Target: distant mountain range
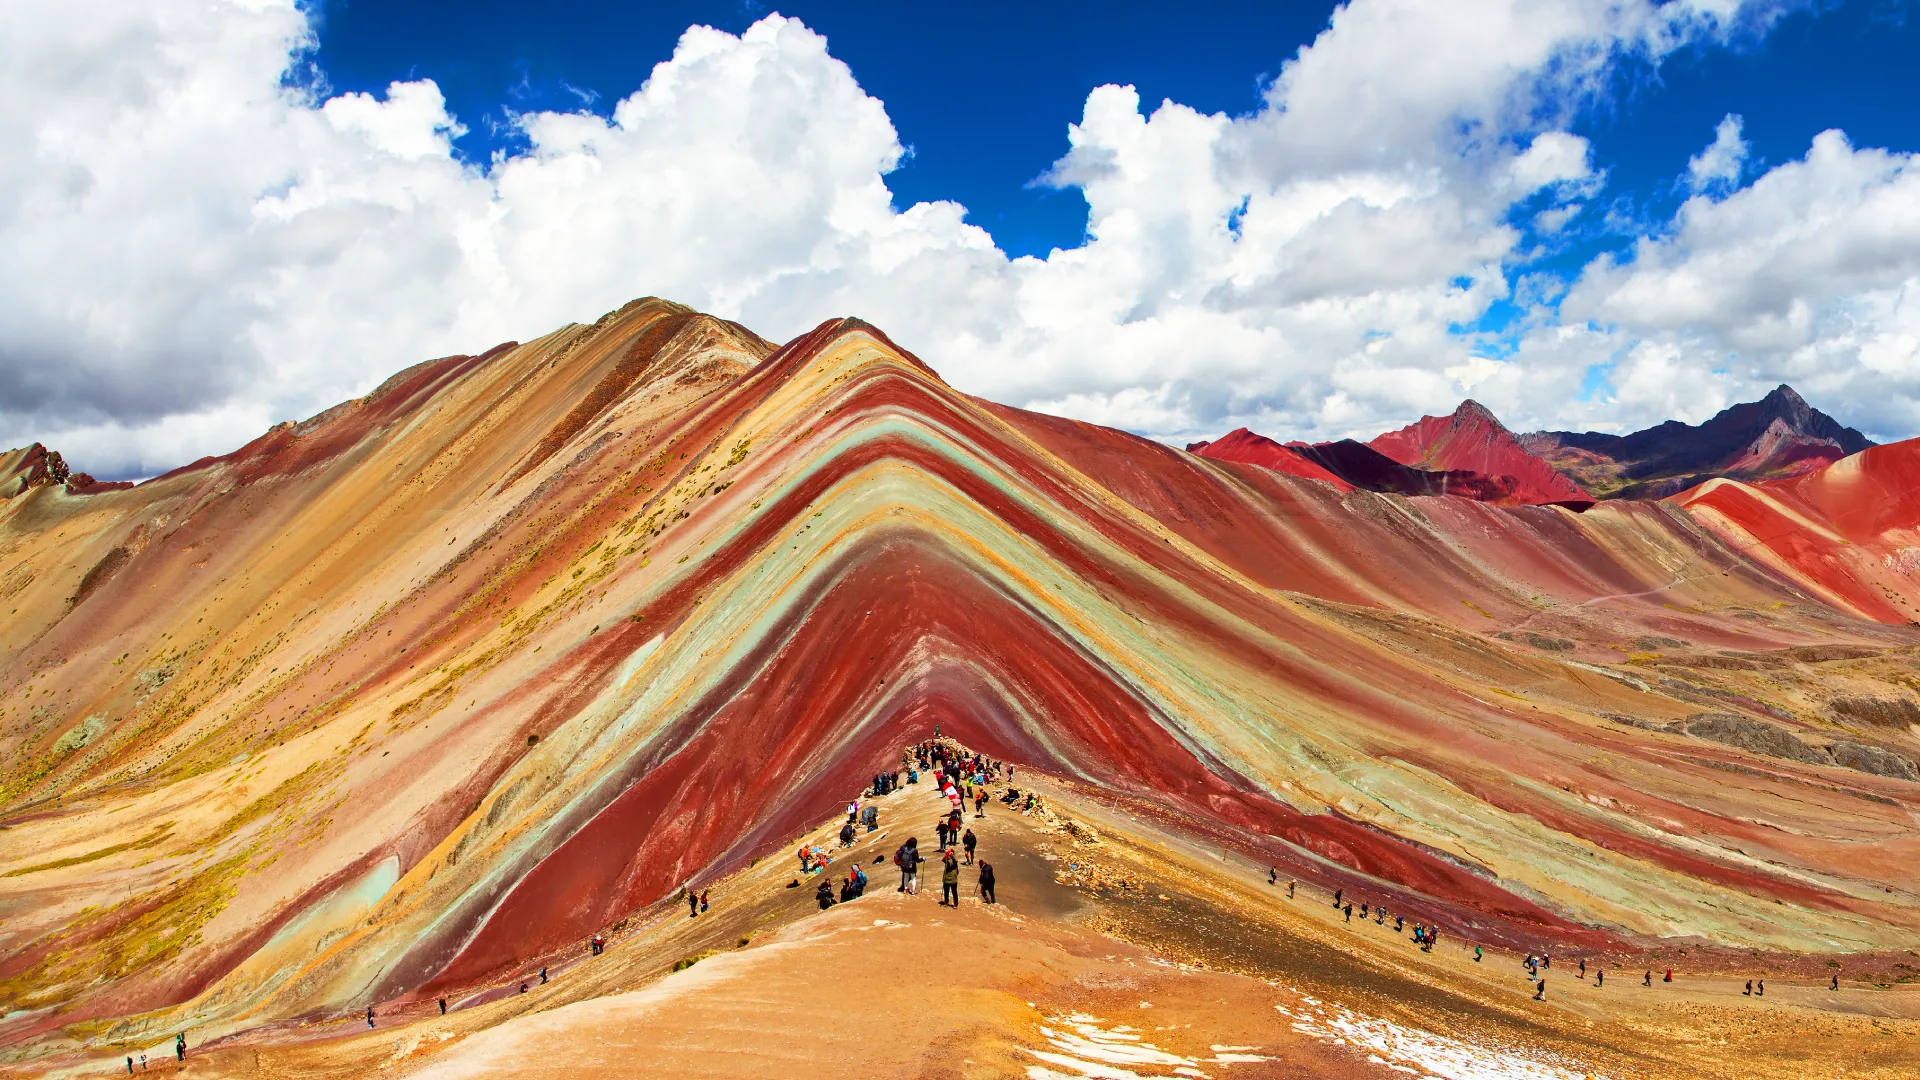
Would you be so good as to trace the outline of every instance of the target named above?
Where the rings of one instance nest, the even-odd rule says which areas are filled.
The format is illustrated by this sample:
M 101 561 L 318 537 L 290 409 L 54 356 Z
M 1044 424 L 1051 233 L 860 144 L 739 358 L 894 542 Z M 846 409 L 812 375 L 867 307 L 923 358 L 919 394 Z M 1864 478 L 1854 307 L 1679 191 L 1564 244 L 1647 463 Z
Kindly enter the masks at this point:
M 1789 386 L 1781 385 L 1760 401 L 1732 406 L 1698 426 L 1671 421 L 1627 435 L 1546 431 L 1515 435 L 1481 404 L 1467 399 L 1450 416 L 1430 416 L 1367 442 L 1281 443 L 1241 428 L 1217 440 L 1188 444 L 1188 450 L 1209 458 L 1260 465 L 1299 476 L 1331 480 L 1345 487 L 1410 495 L 1456 495 L 1501 505 L 1559 505 L 1582 511 L 1601 499 L 1657 499 L 1677 494 L 1710 479 L 1762 480 L 1799 476 L 1876 444 L 1855 429 L 1846 427 L 1811 406 Z
M 1784 383 L 1759 401 L 1731 406 L 1698 426 L 1671 421 L 1624 436 L 1600 433 L 1536 432 L 1519 437 L 1523 446 L 1595 495 L 1606 498 L 1663 498 L 1716 477 L 1751 480 L 1798 476 L 1875 445 L 1858 430 L 1844 426 L 1808 404 L 1798 393 Z

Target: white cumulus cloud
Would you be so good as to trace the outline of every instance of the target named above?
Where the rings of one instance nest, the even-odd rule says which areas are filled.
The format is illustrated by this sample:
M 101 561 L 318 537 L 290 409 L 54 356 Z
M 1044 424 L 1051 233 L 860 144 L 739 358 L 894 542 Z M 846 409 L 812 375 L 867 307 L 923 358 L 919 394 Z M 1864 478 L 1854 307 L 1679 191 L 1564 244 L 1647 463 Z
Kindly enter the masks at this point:
M 1716 125 L 1714 141 L 1699 153 L 1688 160 L 1688 174 L 1691 190 L 1698 192 L 1717 185 L 1727 185 L 1737 182 L 1749 151 L 1749 143 L 1742 137 L 1743 117 L 1729 113 Z
M 528 149 L 476 167 L 452 151 L 461 127 L 431 81 L 327 98 L 290 79 L 312 55 L 312 28 L 292 0 L 73 0 L 56 8 L 0 11 L 0 443 L 45 440 L 97 475 L 144 473 L 232 447 L 274 422 L 311 414 L 420 359 L 531 336 L 651 292 L 696 305 L 781 339 L 839 313 L 872 319 L 966 390 L 1174 439 L 1246 422 L 1289 435 L 1363 434 L 1452 404 L 1466 387 L 1521 426 L 1584 418 L 1575 391 L 1596 364 L 1617 373 L 1610 421 L 1672 407 L 1641 387 L 1664 380 L 1714 401 L 1718 349 L 1739 340 L 1782 371 L 1836 364 L 1911 380 L 1917 328 L 1899 289 L 1916 247 L 1899 231 L 1854 235 L 1858 220 L 1912 206 L 1900 158 L 1838 145 L 1686 208 L 1670 232 L 1588 270 L 1564 301 L 1582 322 L 1563 324 L 1551 309 L 1561 290 L 1524 275 L 1517 205 L 1546 233 L 1565 225 L 1605 177 L 1569 124 L 1620 61 L 1647 62 L 1771 17 L 1713 0 L 1353 0 L 1285 66 L 1252 116 L 1209 115 L 1117 85 L 1094 88 L 1045 182 L 1079 187 L 1091 208 L 1084 245 L 1011 260 L 951 202 L 895 208 L 885 178 L 904 153 L 884 107 L 804 24 L 770 15 L 739 36 L 697 26 L 611 114 L 542 112 L 521 117 Z M 1494 362 L 1462 330 L 1504 299 L 1529 310 L 1519 351 Z M 1823 238 L 1794 233 L 1807 202 L 1827 207 L 1849 226 Z M 1742 241 L 1742 214 L 1779 235 L 1773 247 Z

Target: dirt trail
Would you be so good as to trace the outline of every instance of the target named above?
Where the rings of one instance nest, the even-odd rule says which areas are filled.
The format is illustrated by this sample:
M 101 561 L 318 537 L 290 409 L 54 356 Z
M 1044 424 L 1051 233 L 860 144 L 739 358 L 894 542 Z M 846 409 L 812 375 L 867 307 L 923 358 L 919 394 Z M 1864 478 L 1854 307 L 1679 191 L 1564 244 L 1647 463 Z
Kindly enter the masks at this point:
M 1738 980 L 1685 976 L 1677 986 L 1641 987 L 1637 971 L 1611 968 L 1604 988 L 1576 977 L 1568 957 L 1548 972 L 1549 1001 L 1535 1002 L 1517 957 L 1490 949 L 1474 963 L 1470 943 L 1448 934 L 1430 955 L 1387 924 L 1348 922 L 1319 890 L 1302 885 L 1292 900 L 1243 859 L 1023 770 L 1018 785 L 1043 792 L 1048 812 L 1022 816 L 997 803 L 970 824 L 998 875 L 1000 905 L 979 903 L 973 867 L 963 867 L 961 908 L 939 905 L 939 862 L 925 867 L 919 896 L 901 894 L 888 855 L 910 834 L 929 852 L 945 802 L 924 783 L 880 799 L 882 828 L 836 854 L 827 872 L 842 878 L 856 858 L 872 877 L 867 896 L 820 912 L 791 855 L 766 860 L 711 885 L 713 910 L 689 919 L 684 903 L 666 906 L 615 935 L 605 956 L 530 958 L 526 994 L 514 979 L 460 996 L 444 1019 L 429 1000 L 385 1007 L 372 1033 L 357 1019 L 260 1031 L 198 1049 L 178 1075 L 200 1077 L 490 1077 L 671 1075 L 692 1077 L 891 1076 L 918 1077 L 1400 1077 L 1418 1073 L 1464 1080 L 1498 1077 L 1910 1077 L 1920 1056 L 1919 994 L 1771 984 L 1767 999 L 1742 998 Z M 836 846 L 837 821 L 805 837 Z

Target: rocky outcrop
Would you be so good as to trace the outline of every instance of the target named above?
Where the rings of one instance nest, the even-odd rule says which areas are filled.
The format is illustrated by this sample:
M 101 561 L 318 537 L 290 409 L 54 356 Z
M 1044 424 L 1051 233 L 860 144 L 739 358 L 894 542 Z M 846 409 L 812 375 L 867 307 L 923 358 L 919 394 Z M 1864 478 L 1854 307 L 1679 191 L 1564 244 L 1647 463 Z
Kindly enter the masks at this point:
M 1834 764 L 1872 774 L 1912 781 L 1920 779 L 1914 763 L 1905 757 L 1875 746 L 1848 741 L 1837 741 L 1828 748 Z
M 38 442 L 0 454 L 0 498 L 12 498 L 36 486 L 67 483 L 69 478 L 69 469 L 59 453 L 48 449 Z
M 1712 741 L 1757 754 L 1813 765 L 1836 765 L 1869 774 L 1906 780 L 1920 780 L 1920 771 L 1910 759 L 1884 748 L 1848 740 L 1837 740 L 1826 746 L 1811 744 L 1784 727 L 1729 713 L 1697 713 L 1678 721 L 1659 723 L 1621 714 L 1608 714 L 1611 721 L 1645 730 L 1679 734 Z
M 1831 764 L 1833 759 L 1821 748 L 1806 743 L 1783 727 L 1729 713 L 1701 713 L 1689 717 L 1669 727 L 1691 736 L 1717 742 L 1754 753 L 1810 764 Z

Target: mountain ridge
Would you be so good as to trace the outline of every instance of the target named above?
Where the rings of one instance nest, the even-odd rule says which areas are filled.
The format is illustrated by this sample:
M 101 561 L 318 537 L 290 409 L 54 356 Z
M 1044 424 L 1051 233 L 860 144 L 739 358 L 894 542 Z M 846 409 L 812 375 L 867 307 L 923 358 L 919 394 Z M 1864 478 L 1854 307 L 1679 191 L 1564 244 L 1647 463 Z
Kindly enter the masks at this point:
M 1692 726 L 1762 746 L 1853 744 L 1900 756 L 1898 734 L 1823 718 L 1766 673 L 1849 655 L 1848 694 L 1904 701 L 1895 673 L 1914 640 L 1899 607 L 1864 607 L 1868 587 L 1919 600 L 1913 580 L 1889 572 L 1849 593 L 1726 541 L 1676 503 L 1616 502 L 1587 511 L 1388 496 L 1168 448 L 1126 433 L 968 398 L 868 323 L 833 319 L 781 346 L 666 300 L 646 299 L 529 342 L 411 367 L 386 389 L 130 489 L 83 495 L 41 482 L 0 503 L 5 631 L 0 637 L 0 905 L 0 987 L 20 1008 L 0 1021 L 0 1045 L 16 1062 L 110 1046 L 127 1032 L 239 1032 L 494 986 L 539 957 L 786 850 L 908 746 L 936 732 L 1119 800 L 1156 829 L 1200 829 L 1216 847 L 1328 888 L 1390 890 L 1395 909 L 1513 949 L 1654 949 L 1677 934 L 1770 950 L 1874 949 L 1909 940 L 1920 913 L 1872 876 L 1904 864 L 1885 838 L 1919 801 L 1897 776 L 1777 757 L 1668 726 L 1709 709 L 1735 718 Z M 1822 816 L 1817 835 L 1789 834 L 1760 822 L 1785 783 Z M 1903 509 L 1854 537 L 1864 558 L 1913 527 Z

